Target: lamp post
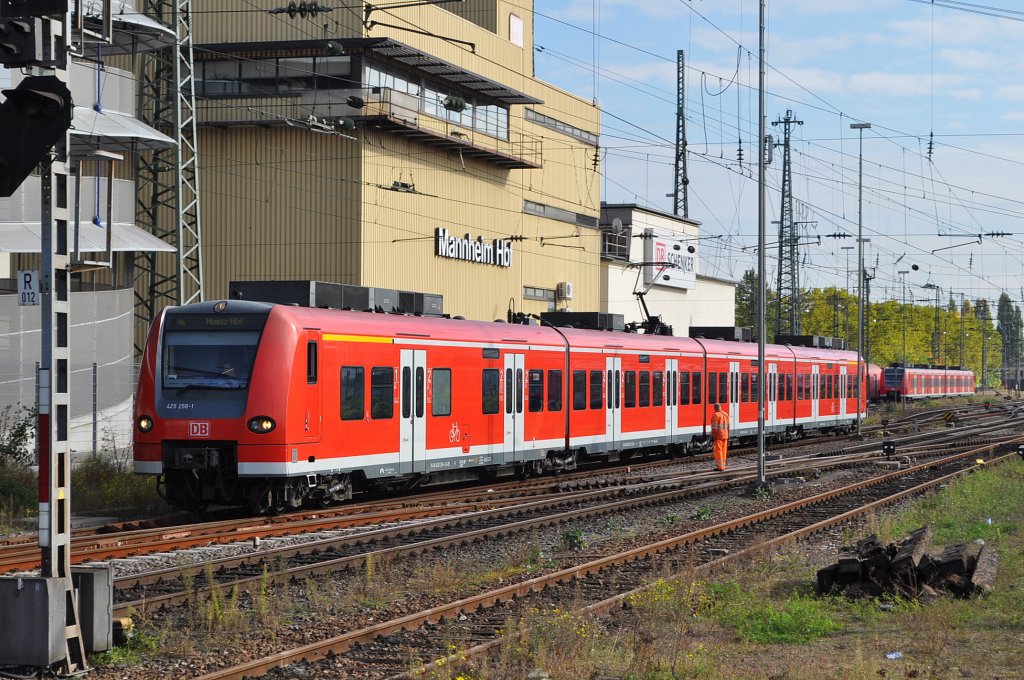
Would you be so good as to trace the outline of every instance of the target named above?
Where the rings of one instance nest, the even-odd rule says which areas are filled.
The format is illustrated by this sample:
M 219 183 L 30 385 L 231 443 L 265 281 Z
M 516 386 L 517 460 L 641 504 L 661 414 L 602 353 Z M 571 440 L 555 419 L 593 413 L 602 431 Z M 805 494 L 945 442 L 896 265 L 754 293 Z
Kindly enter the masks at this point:
M 872 128 L 870 123 L 852 123 L 849 128 L 858 130 L 859 134 L 858 194 L 858 236 L 857 240 L 858 254 L 858 341 L 857 380 L 858 390 L 856 427 L 857 435 L 861 436 L 861 405 L 864 395 L 862 394 L 863 384 L 862 370 L 861 366 L 864 340 L 864 264 L 862 199 L 863 195 L 863 130 Z
M 907 328 L 906 317 L 907 311 L 905 275 L 909 273 L 909 270 L 899 270 L 898 273 L 901 277 L 902 293 L 902 341 L 903 345 L 902 352 L 902 363 L 908 364 L 907 351 Z
M 850 341 L 850 317 L 848 303 L 848 298 L 844 303 L 845 331 L 844 337 L 847 349 L 852 344 Z M 846 251 L 846 291 L 850 290 L 849 281 L 850 283 L 849 252 L 855 248 L 854 246 L 841 246 L 841 250 Z

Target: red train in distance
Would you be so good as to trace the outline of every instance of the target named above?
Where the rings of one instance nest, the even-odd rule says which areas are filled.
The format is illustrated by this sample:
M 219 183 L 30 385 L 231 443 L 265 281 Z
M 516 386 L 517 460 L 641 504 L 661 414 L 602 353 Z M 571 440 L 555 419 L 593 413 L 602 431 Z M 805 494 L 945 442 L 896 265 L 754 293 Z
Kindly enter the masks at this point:
M 405 490 L 422 485 L 573 469 L 583 459 L 619 460 L 638 455 L 705 451 L 710 449 L 709 421 L 716 401 L 729 413 L 733 441 L 757 438 L 758 351 L 755 343 L 343 311 L 229 299 L 165 309 L 152 326 L 144 353 L 135 406 L 134 472 L 157 476 L 159 491 L 175 506 L 246 505 L 256 512 L 277 511 L 307 503 L 326 505 L 351 498 L 353 492 L 376 489 Z M 867 410 L 855 352 L 769 344 L 766 349 L 766 436 L 774 441 L 798 438 L 811 431 L 848 432 Z
M 879 399 L 893 401 L 904 399 L 917 399 L 962 396 L 969 396 L 975 394 L 975 377 L 973 371 L 964 369 L 935 366 L 919 366 L 894 364 L 882 369 L 882 378 L 879 388 Z

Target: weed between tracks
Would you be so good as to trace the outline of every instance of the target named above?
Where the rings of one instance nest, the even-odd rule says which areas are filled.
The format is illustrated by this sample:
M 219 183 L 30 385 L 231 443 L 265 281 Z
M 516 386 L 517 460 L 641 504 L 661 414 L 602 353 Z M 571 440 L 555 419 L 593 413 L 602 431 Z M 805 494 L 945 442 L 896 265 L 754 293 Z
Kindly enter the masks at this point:
M 844 535 L 845 542 L 876 530 L 884 542 L 894 540 L 926 522 L 935 530 L 935 545 L 982 540 L 999 550 L 1001 565 L 995 592 L 985 598 L 969 600 L 940 600 L 929 604 L 907 601 L 848 600 L 840 597 L 818 598 L 812 593 L 816 570 L 835 560 L 835 545 L 819 551 L 809 544 L 767 556 L 717 575 L 713 582 L 682 576 L 662 580 L 632 598 L 617 615 L 596 619 L 575 614 L 564 608 L 531 612 L 507 625 L 500 658 L 491 665 L 440 669 L 434 677 L 482 680 L 529 677 L 658 680 L 671 678 L 792 680 L 906 678 L 1020 678 L 1020 651 L 1024 634 L 1024 463 L 1016 461 L 992 470 L 983 470 L 951 485 L 940 494 L 920 500 L 895 517 L 876 516 L 867 531 Z

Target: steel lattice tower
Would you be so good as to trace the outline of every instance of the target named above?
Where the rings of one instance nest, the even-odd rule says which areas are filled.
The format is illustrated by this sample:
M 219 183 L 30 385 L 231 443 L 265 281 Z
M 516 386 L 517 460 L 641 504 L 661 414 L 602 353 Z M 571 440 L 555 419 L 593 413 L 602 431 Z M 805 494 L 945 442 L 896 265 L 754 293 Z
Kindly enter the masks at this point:
M 785 117 L 772 123 L 773 126 L 783 125 L 783 169 L 778 244 L 778 273 L 777 282 L 778 296 L 776 333 L 786 335 L 800 335 L 799 299 L 800 295 L 798 246 L 799 234 L 793 215 L 793 208 L 790 143 L 792 126 L 804 124 L 795 119 L 791 110 L 787 110 Z
M 673 207 L 673 213 L 688 219 L 688 199 L 687 190 L 688 180 L 686 156 L 685 95 L 685 58 L 683 50 L 677 50 L 677 113 L 676 126 Z
M 140 354 L 147 327 L 163 307 L 204 300 L 198 163 L 196 133 L 191 0 L 145 0 L 144 14 L 174 29 L 177 37 L 176 46 L 163 50 L 144 53 L 141 58 L 138 119 L 175 139 L 176 147 L 144 154 L 140 157 L 136 191 L 136 219 L 138 224 L 177 249 L 176 254 L 138 253 L 135 259 L 136 326 L 142 326 L 144 331 L 136 333 L 136 349 Z

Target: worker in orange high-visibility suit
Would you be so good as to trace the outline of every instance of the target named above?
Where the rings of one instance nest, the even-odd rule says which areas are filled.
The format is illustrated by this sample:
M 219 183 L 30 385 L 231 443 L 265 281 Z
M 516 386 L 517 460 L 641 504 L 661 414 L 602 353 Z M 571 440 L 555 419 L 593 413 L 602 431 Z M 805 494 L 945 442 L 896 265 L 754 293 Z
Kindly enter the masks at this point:
M 729 434 L 729 421 L 728 416 L 722 409 L 720 405 L 716 403 L 714 406 L 715 411 L 711 419 L 711 429 L 713 441 L 713 454 L 715 462 L 715 469 L 722 472 L 726 469 Z

